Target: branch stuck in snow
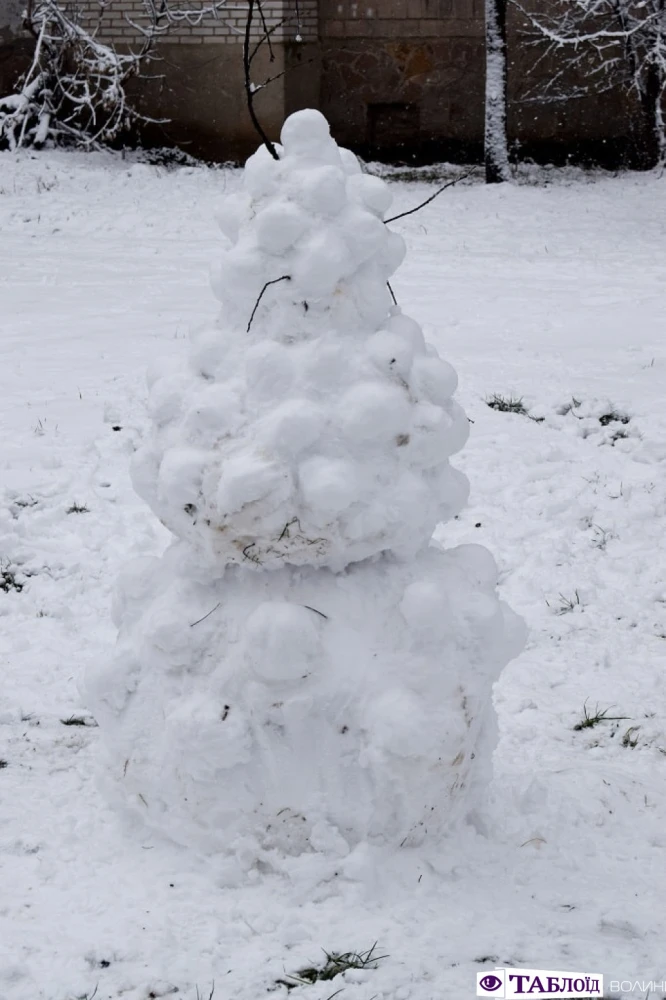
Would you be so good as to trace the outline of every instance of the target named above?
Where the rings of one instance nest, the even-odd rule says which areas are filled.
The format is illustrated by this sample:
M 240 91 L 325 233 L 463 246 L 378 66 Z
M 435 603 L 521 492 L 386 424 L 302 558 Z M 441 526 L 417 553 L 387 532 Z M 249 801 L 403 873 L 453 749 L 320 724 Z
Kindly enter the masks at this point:
M 470 176 L 474 173 L 474 168 L 470 168 L 456 178 L 447 182 L 443 185 L 435 192 L 420 204 L 411 209 L 384 220 L 386 224 L 388 224 L 415 213 L 429 204 L 440 194 L 445 190 L 455 185 L 464 179 Z
M 265 283 L 256 301 L 249 320 L 248 323 L 246 332 L 249 333 L 257 310 L 265 292 L 269 286 L 276 284 L 283 281 L 291 281 L 291 275 L 284 275 L 280 277 L 272 280 Z

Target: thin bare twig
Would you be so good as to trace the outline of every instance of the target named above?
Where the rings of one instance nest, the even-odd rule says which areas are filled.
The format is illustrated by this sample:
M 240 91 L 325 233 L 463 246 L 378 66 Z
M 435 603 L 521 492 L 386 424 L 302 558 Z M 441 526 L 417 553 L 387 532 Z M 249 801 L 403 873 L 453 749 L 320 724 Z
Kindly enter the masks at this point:
M 210 611 L 201 618 L 194 622 L 190 623 L 189 627 L 193 627 L 205 620 L 209 617 L 220 607 L 222 602 L 220 601 Z
M 251 81 L 250 68 L 251 63 L 250 44 L 254 8 L 256 0 L 248 0 L 248 9 L 245 28 L 243 55 L 245 90 L 248 112 L 254 127 L 260 137 L 262 142 L 270 154 L 276 160 L 280 160 L 276 148 L 266 134 L 257 117 L 254 107 L 254 95 L 255 89 Z
M 291 275 L 284 275 L 265 283 L 256 301 L 248 323 L 246 332 L 249 333 L 251 328 L 252 323 L 258 307 L 268 287 L 274 284 L 287 280 L 291 280 Z
M 303 605 L 303 607 L 315 613 L 328 621 L 329 616 L 325 614 L 317 609 L 311 606 L 307 605 Z
M 475 168 L 471 168 L 456 178 L 444 184 L 440 188 L 424 201 L 415 207 L 385 220 L 385 223 L 388 224 L 415 213 L 426 206 L 445 190 L 455 185 L 464 179 L 472 175 Z

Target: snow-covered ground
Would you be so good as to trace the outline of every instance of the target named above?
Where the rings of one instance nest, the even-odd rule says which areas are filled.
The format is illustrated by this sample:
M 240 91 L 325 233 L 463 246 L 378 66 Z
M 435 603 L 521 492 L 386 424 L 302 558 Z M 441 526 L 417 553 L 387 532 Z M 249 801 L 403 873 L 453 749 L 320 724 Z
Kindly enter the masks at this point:
M 408 258 L 392 283 L 398 299 L 460 373 L 459 398 L 473 422 L 470 442 L 455 462 L 472 480 L 471 504 L 441 532 L 447 544 L 476 540 L 489 546 L 500 564 L 502 596 L 527 619 L 531 632 L 527 649 L 504 673 L 495 693 L 501 731 L 489 836 L 446 845 L 437 857 L 378 860 L 373 878 L 320 882 L 302 865 L 291 882 L 267 876 L 255 885 L 228 889 L 220 863 L 119 825 L 97 789 L 94 772 L 96 732 L 76 686 L 87 665 L 110 657 L 114 638 L 108 611 L 116 576 L 129 557 L 161 551 L 168 535 L 129 487 L 128 460 L 146 427 L 143 370 L 159 354 L 185 355 L 187 330 L 218 311 L 208 285 L 208 267 L 222 241 L 213 218 L 215 203 L 238 179 L 234 172 L 184 168 L 175 172 L 104 156 L 2 154 L 0 163 L 0 760 L 0 948 L 0 1000 L 68 1000 L 97 992 L 99 1000 L 140 1000 L 177 993 L 186 1000 L 215 991 L 217 1000 L 251 1000 L 288 993 L 275 981 L 332 951 L 367 950 L 376 941 L 383 958 L 376 969 L 293 989 L 293 1000 L 325 1000 L 339 989 L 342 1000 L 460 1000 L 474 995 L 476 971 L 496 965 L 603 972 L 612 980 L 665 980 L 666 917 L 662 896 L 666 854 L 666 299 L 662 268 L 666 233 L 666 180 L 644 175 L 592 179 L 563 174 L 545 186 L 456 186 L 421 212 L 395 224 L 408 241 Z M 433 191 L 427 184 L 395 183 L 395 213 L 410 207 Z M 499 412 L 485 405 L 493 394 L 521 399 L 529 414 Z M 622 718 L 575 731 L 585 706 Z

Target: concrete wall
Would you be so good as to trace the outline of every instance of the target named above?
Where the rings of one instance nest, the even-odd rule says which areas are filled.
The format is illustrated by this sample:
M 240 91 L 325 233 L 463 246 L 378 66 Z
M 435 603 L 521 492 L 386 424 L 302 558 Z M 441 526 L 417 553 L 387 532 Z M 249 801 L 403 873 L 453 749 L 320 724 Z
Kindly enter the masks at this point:
M 438 158 L 458 160 L 481 158 L 484 124 L 484 0 L 330 0 L 320 0 L 320 29 L 322 53 L 321 107 L 330 119 L 337 135 L 369 156 L 425 162 Z M 536 104 L 528 98 L 539 82 L 533 71 L 538 52 L 525 44 L 525 26 L 511 6 L 508 25 L 509 71 L 509 140 L 519 142 L 524 154 L 563 162 L 567 157 L 622 162 L 635 140 L 636 109 L 621 92 L 561 103 Z M 543 76 L 556 71 L 552 63 L 543 62 L 537 72 Z
M 23 0 L 0 0 L 0 95 L 11 91 L 18 76 L 26 68 L 32 47 L 31 43 L 26 39 L 21 37 L 21 19 L 24 6 Z
M 158 51 L 160 59 L 152 64 L 151 71 L 164 77 L 151 82 L 139 81 L 138 107 L 146 116 L 171 119 L 164 124 L 143 126 L 141 130 L 145 144 L 161 146 L 175 145 L 194 155 L 218 162 L 242 159 L 255 149 L 259 141 L 248 114 L 245 97 L 242 46 L 197 46 L 170 42 L 161 44 Z M 254 100 L 259 119 L 265 124 L 270 138 L 277 138 L 284 115 L 284 88 L 279 82 L 259 92 Z M 268 53 L 261 52 L 255 63 L 255 79 L 263 79 L 283 69 L 285 49 L 281 43 L 274 46 L 275 62 L 268 63 Z
M 322 74 L 321 106 L 344 142 L 353 142 L 371 154 L 394 156 L 426 155 L 440 145 L 462 156 L 476 155 L 483 130 L 483 0 L 375 0 L 372 5 L 355 3 L 350 0 L 321 0 Z
M 0 41 L 8 42 L 13 37 L 19 33 L 21 26 L 22 11 L 25 5 L 21 0 L 0 0 Z

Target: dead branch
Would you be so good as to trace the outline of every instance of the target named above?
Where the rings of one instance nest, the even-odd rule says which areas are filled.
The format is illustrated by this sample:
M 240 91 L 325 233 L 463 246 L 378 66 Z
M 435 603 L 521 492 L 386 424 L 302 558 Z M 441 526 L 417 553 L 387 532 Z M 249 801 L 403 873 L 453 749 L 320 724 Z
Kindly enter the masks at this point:
M 388 224 L 415 213 L 426 206 L 445 190 L 455 185 L 472 174 L 475 168 L 471 168 L 456 178 L 447 182 L 423 202 L 415 207 L 409 210 L 384 220 L 386 224 Z
M 291 275 L 284 275 L 265 283 L 256 301 L 249 320 L 248 323 L 246 332 L 249 333 L 255 315 L 264 294 L 269 286 L 287 280 L 291 280 Z

